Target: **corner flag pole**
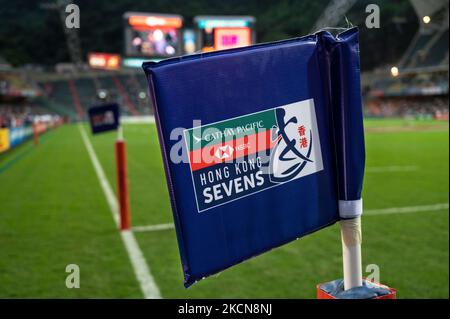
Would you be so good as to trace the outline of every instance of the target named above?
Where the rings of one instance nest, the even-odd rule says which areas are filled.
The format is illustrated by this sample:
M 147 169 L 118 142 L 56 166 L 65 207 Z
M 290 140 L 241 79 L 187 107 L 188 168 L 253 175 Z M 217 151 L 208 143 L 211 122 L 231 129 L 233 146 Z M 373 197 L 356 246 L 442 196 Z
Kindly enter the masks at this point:
M 356 287 L 362 286 L 362 273 L 361 250 L 362 237 L 361 230 L 361 217 L 359 216 L 351 219 L 344 219 L 340 221 L 342 246 L 343 262 L 344 286 L 344 290 L 347 290 Z
M 128 184 L 126 159 L 126 145 L 123 136 L 123 130 L 121 126 L 119 126 L 117 139 L 115 145 L 116 159 L 117 181 L 117 189 L 119 197 L 120 217 L 120 230 L 129 230 L 131 226 L 130 215 L 129 199 L 128 190 Z
M 39 143 L 39 137 L 38 126 L 34 121 L 32 125 L 33 133 L 33 138 L 34 144 L 36 147 Z

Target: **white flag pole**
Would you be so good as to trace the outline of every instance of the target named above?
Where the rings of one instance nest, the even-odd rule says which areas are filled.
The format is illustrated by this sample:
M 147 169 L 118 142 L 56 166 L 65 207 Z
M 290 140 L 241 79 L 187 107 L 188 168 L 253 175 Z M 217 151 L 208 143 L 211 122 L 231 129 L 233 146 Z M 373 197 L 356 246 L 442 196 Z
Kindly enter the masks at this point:
M 121 125 L 119 125 L 117 132 L 117 139 L 118 141 L 122 141 L 123 139 L 123 130 Z
M 361 230 L 361 217 L 359 216 L 351 219 L 344 219 L 340 221 L 342 245 L 343 261 L 344 286 L 344 290 L 347 290 L 356 287 L 362 286 L 362 273 L 361 250 L 362 237 Z

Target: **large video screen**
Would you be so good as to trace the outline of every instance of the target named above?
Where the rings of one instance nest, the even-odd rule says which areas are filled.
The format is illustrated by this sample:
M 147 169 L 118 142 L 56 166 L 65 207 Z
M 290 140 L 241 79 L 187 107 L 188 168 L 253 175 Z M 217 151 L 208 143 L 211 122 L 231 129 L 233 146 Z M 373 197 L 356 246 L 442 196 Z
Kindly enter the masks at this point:
M 251 44 L 251 32 L 249 28 L 214 28 L 214 50 L 220 50 L 233 48 L 247 46 Z
M 88 63 L 91 68 L 99 69 L 112 70 L 119 70 L 120 68 L 121 57 L 117 54 L 101 53 L 94 52 L 90 52 L 88 55 Z
M 133 55 L 156 56 L 172 56 L 176 55 L 179 42 L 178 33 L 176 29 L 164 29 L 157 28 L 153 29 L 137 31 L 139 30 L 133 30 L 129 45 L 130 49 L 129 53 Z
M 254 27 L 255 29 L 255 18 L 251 16 L 196 16 L 194 19 L 194 24 L 196 25 L 197 33 L 196 43 L 201 51 L 206 52 L 217 50 L 221 50 L 247 46 L 251 45 L 256 41 Z
M 177 16 L 136 14 L 131 13 L 125 15 L 125 47 L 127 56 L 142 57 L 172 57 L 180 54 L 182 41 L 180 31 L 182 24 L 182 18 Z

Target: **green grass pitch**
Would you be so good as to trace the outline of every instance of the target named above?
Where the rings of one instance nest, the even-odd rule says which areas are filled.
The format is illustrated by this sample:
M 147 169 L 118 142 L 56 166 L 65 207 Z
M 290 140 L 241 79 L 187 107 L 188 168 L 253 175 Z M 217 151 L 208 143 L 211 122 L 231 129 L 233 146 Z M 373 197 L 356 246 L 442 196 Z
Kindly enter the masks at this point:
M 142 294 L 80 135 L 77 125 L 66 125 L 43 135 L 39 147 L 34 147 L 31 141 L 0 156 L 0 298 L 141 298 Z M 136 238 L 164 298 L 315 298 L 315 284 L 342 277 L 339 227 L 335 225 L 250 260 L 200 282 L 188 289 L 183 288 L 181 267 L 174 230 L 135 233 Z M 448 122 L 388 120 L 366 120 L 367 168 L 392 167 L 408 167 L 412 169 L 395 171 L 367 171 L 364 186 L 364 204 L 365 210 L 448 203 L 449 179 Z M 398 289 L 398 298 L 449 298 L 449 238 L 448 209 L 404 214 L 363 215 L 363 265 L 378 264 L 382 282 Z M 133 226 L 150 225 L 173 222 L 155 127 L 150 124 L 124 125 L 124 133 L 127 141 L 130 196 Z M 115 189 L 114 132 L 95 136 L 88 134 L 111 186 Z M 65 266 L 72 263 L 79 264 L 81 272 L 81 288 L 68 290 L 65 285 Z

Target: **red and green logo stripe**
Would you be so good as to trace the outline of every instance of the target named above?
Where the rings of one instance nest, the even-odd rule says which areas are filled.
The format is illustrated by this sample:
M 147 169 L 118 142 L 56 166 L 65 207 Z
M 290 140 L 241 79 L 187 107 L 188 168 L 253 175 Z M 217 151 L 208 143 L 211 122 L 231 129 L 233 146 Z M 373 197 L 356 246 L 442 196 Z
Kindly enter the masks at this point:
M 185 131 L 185 140 L 189 155 L 191 170 L 195 171 L 221 163 L 232 161 L 245 156 L 265 151 L 271 148 L 275 145 L 275 141 L 271 141 L 272 133 L 272 129 L 276 124 L 275 114 L 273 109 L 256 113 L 189 129 Z

